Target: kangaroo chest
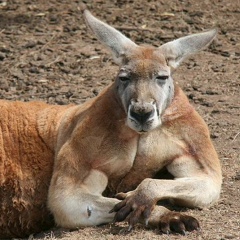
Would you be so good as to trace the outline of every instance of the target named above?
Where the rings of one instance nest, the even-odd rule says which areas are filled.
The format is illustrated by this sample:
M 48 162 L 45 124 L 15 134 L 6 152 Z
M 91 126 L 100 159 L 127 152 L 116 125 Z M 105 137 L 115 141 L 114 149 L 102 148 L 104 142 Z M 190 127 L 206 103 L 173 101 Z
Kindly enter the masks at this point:
M 135 188 L 146 178 L 152 178 L 162 169 L 175 158 L 181 154 L 182 154 L 185 144 L 180 140 L 175 137 L 169 132 L 160 130 L 141 135 L 139 139 L 136 147 L 136 151 L 134 157 L 132 154 L 131 159 L 126 159 L 126 164 L 128 161 L 128 167 L 124 169 L 124 174 L 115 178 L 109 179 L 109 186 L 113 192 L 124 192 L 129 191 Z M 123 161 L 122 163 L 123 167 L 125 164 Z M 119 165 L 119 170 L 121 167 Z

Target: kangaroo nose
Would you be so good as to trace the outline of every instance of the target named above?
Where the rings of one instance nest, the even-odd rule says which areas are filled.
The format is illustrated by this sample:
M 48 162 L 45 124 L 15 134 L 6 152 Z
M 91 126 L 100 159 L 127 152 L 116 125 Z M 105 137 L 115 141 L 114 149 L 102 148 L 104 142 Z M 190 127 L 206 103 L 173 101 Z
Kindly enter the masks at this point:
M 142 124 L 146 122 L 148 122 L 146 121 L 154 115 L 154 110 L 151 110 L 147 112 L 145 111 L 134 111 L 133 107 L 130 111 L 130 114 L 131 118 L 135 119 L 137 121 Z

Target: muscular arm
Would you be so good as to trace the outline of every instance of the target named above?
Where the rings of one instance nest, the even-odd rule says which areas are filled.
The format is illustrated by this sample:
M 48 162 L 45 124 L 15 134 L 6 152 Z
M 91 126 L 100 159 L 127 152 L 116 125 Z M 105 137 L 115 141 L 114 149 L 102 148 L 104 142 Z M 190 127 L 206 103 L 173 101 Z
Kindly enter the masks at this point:
M 109 211 L 113 208 L 115 204 L 119 203 L 119 200 L 112 198 L 106 198 L 101 195 L 106 187 L 108 179 L 104 173 L 97 170 L 90 170 L 82 180 L 77 182 L 67 176 L 55 174 L 51 183 L 49 194 L 48 204 L 54 216 L 56 222 L 59 226 L 73 229 L 82 226 L 95 226 L 101 224 L 112 222 L 115 214 L 113 213 L 110 214 Z

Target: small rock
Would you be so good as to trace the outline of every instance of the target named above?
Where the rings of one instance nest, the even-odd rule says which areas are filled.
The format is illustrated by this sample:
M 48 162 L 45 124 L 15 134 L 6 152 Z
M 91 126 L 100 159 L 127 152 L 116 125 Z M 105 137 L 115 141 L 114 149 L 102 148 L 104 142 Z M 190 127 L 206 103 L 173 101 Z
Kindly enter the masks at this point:
M 9 53 L 11 51 L 7 48 L 5 47 L 7 46 L 1 46 L 0 48 L 0 52 L 5 53 Z
M 12 76 L 13 76 L 19 79 L 24 79 L 25 78 L 24 75 L 20 69 L 16 68 L 12 69 L 11 68 L 11 72 Z
M 213 107 L 215 105 L 213 103 L 207 102 L 203 102 L 201 105 L 209 107 Z
M 230 57 L 230 53 L 226 51 L 222 51 L 221 54 L 222 56 L 226 57 Z
M 49 18 L 49 20 L 51 24 L 55 24 L 58 23 L 59 19 L 58 20 L 58 16 L 54 15 L 51 15 Z
M 221 134 L 214 132 L 216 133 L 211 133 L 211 138 L 214 139 L 218 138 L 220 135 Z
M 86 46 L 85 46 L 79 49 L 78 52 L 80 55 L 85 55 L 83 56 L 89 57 L 93 55 L 96 55 L 96 53 L 93 47 L 88 45 Z
M 210 89 L 208 90 L 206 90 L 206 94 L 209 95 L 217 95 L 219 93 L 217 91 Z
M 240 172 L 237 172 L 235 177 L 233 178 L 236 180 L 240 180 Z
M 96 89 L 92 89 L 94 90 L 92 91 L 95 96 L 97 96 L 99 93 L 100 92 Z
M 224 236 L 226 239 L 235 239 L 236 237 L 236 235 L 229 234 Z
M 6 81 L 8 80 L 2 79 L 0 81 L 0 89 L 7 90 L 8 90 L 9 86 L 8 82 Z
M 211 113 L 213 114 L 220 113 L 220 110 L 216 109 L 214 109 L 214 111 L 213 109 Z
M 31 67 L 29 70 L 30 73 L 39 73 L 39 72 L 38 68 L 34 67 Z
M 3 61 L 5 59 L 6 55 L 5 54 L 0 52 L 0 61 Z
M 28 42 L 23 46 L 26 48 L 32 48 L 36 46 L 38 44 L 34 41 L 30 41 Z
M 190 93 L 188 96 L 189 99 L 195 99 L 196 95 L 194 93 Z
M 49 81 L 46 79 L 41 79 L 37 81 L 39 82 L 37 83 L 47 83 Z
M 65 86 L 61 87 L 59 91 L 62 93 L 67 93 L 69 91 L 69 87 L 68 86 Z

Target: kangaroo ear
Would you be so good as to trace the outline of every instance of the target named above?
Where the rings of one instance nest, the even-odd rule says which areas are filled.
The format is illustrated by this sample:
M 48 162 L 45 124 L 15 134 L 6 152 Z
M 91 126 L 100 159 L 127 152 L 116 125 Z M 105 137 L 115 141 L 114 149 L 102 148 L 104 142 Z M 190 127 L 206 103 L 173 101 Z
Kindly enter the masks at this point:
M 217 33 L 217 29 L 214 29 L 209 31 L 197 34 L 195 34 L 180 38 L 162 45 L 158 48 L 165 57 L 170 67 L 175 68 L 177 68 L 182 61 L 183 60 L 191 54 L 203 49 L 205 47 L 210 44 L 215 37 Z
M 115 62 L 120 65 L 123 56 L 131 49 L 136 47 L 137 45 L 132 41 L 117 30 L 116 29 L 101 21 L 94 17 L 88 10 L 84 10 L 84 16 L 87 23 L 91 29 L 95 34 L 100 41 L 112 51 L 114 58 Z

